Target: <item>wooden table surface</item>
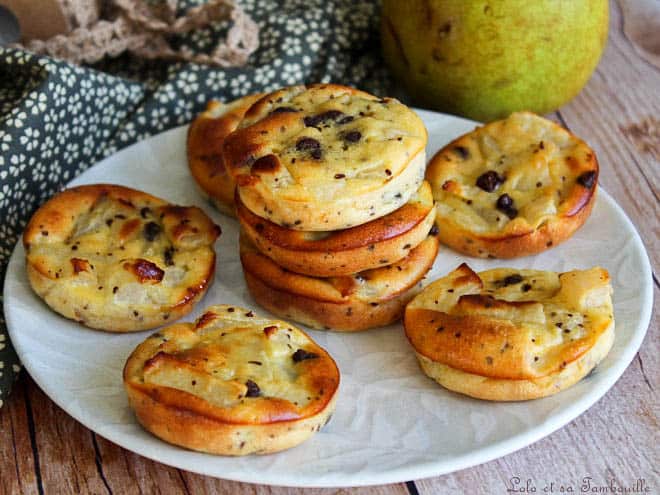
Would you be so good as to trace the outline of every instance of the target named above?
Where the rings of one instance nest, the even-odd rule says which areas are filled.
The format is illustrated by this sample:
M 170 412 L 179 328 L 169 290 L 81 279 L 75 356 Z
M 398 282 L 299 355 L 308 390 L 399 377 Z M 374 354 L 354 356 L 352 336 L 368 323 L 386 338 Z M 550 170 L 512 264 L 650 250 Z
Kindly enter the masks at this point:
M 283 495 L 291 493 L 396 495 L 401 494 L 504 494 L 513 487 L 512 478 L 520 478 L 519 493 L 571 493 L 579 493 L 584 477 L 591 477 L 594 485 L 628 486 L 649 487 L 648 493 L 660 493 L 660 438 L 658 425 L 660 374 L 660 332 L 658 322 L 659 281 L 654 272 L 654 310 L 649 330 L 638 354 L 616 385 L 589 410 L 560 430 L 526 448 L 494 461 L 444 476 L 398 484 L 350 489 L 295 489 L 230 482 L 190 473 L 153 462 L 119 447 L 90 431 L 67 415 L 46 396 L 24 372 L 0 413 L 0 494 L 35 493 L 126 494 L 139 493 L 195 494 L 200 493 Z M 660 260 L 659 228 L 660 140 L 660 70 L 639 57 L 624 34 L 622 16 L 617 4 L 612 2 L 609 44 L 597 71 L 579 96 L 551 116 L 595 147 L 601 167 L 601 184 L 624 209 L 639 231 L 648 251 L 654 271 Z

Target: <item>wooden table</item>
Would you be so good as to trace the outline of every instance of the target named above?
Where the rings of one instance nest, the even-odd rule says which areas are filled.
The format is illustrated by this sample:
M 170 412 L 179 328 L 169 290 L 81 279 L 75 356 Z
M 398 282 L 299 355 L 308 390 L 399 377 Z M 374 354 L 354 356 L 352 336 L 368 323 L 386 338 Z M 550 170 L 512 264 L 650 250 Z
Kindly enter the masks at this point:
M 612 479 L 617 485 L 630 486 L 640 477 L 650 489 L 649 493 L 660 494 L 660 439 L 658 421 L 659 404 L 657 391 L 660 386 L 660 332 L 658 323 L 660 283 L 654 273 L 655 304 L 650 328 L 639 352 L 618 383 L 588 411 L 560 430 L 533 445 L 494 461 L 445 476 L 399 484 L 353 489 L 323 489 L 306 490 L 261 486 L 220 480 L 190 473 L 153 462 L 116 446 L 77 423 L 52 402 L 24 371 L 6 405 L 0 411 L 0 493 L 82 493 L 108 494 L 157 493 L 287 494 L 292 493 L 395 494 L 506 494 L 515 476 L 521 480 L 518 489 L 535 486 L 537 493 L 560 493 L 570 486 L 578 494 L 584 477 L 591 477 L 594 484 L 605 485 Z M 660 71 L 637 55 L 623 33 L 621 13 L 616 3 L 612 3 L 609 44 L 597 71 L 579 97 L 551 116 L 595 147 L 601 166 L 601 184 L 624 209 L 638 229 L 649 253 L 653 268 L 660 262 L 658 188 L 660 180 Z

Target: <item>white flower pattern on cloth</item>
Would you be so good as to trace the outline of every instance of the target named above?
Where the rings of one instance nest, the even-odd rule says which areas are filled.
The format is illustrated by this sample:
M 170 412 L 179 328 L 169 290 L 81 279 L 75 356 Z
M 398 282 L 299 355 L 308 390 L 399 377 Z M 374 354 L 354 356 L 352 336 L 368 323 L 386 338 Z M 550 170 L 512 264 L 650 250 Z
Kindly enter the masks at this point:
M 190 121 L 213 98 L 231 100 L 252 92 L 272 91 L 281 86 L 306 82 L 335 82 L 355 86 L 377 95 L 391 94 L 392 85 L 379 53 L 379 1 L 354 2 L 349 0 L 241 0 L 241 6 L 260 26 L 260 46 L 244 68 L 220 69 L 186 63 L 170 63 L 138 60 L 126 55 L 104 61 L 92 68 L 80 67 L 13 49 L 0 48 L 0 219 L 0 284 L 4 281 L 5 270 L 11 252 L 32 212 L 70 180 L 99 160 L 136 141 Z M 6 333 L 5 323 L 0 310 L 0 407 L 20 367 Z M 226 32 L 228 24 L 222 23 L 193 32 L 177 40 L 181 47 L 204 52 L 213 48 L 216 37 Z

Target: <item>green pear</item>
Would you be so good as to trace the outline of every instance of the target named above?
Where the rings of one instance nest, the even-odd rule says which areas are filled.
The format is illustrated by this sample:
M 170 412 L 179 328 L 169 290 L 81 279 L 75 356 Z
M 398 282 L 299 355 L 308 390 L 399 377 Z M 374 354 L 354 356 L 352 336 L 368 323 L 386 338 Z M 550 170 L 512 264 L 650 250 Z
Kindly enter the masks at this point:
M 586 83 L 597 65 L 607 40 L 609 11 L 608 0 L 383 0 L 381 35 L 384 55 L 396 77 L 403 83 L 417 104 L 482 121 L 488 121 L 504 117 L 514 111 L 529 110 L 543 114 L 554 110 L 574 97 Z

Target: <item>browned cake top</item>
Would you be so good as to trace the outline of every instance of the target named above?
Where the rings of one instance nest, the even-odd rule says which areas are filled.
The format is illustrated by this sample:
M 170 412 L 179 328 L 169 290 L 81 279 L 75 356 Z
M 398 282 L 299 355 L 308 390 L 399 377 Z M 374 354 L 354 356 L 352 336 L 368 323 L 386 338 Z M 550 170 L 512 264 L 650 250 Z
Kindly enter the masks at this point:
M 533 231 L 551 218 L 573 216 L 587 204 L 595 191 L 598 175 L 598 166 L 594 152 L 582 141 L 555 123 L 528 112 L 513 113 L 509 118 L 482 126 L 450 143 L 433 157 L 425 174 L 432 187 L 440 223 L 447 220 L 476 235 L 501 237 L 521 235 Z
M 559 371 L 591 349 L 602 335 L 613 323 L 610 279 L 606 270 L 599 267 L 562 273 L 534 270 L 518 270 L 501 268 L 475 273 L 464 263 L 448 275 L 427 286 L 407 307 L 404 322 L 407 336 L 416 351 L 432 360 L 466 372 L 494 378 L 517 379 L 530 379 L 539 378 Z
M 181 323 L 161 330 L 139 345 L 127 361 L 124 371 L 124 380 L 127 386 L 137 388 L 157 401 L 179 409 L 228 423 L 241 424 L 265 424 L 299 419 L 312 416 L 323 410 L 332 399 L 339 385 L 339 372 L 330 355 L 301 330 L 287 322 L 260 317 L 250 310 L 236 306 L 220 305 L 211 307 L 194 323 Z
M 406 202 L 420 184 L 424 165 L 424 152 L 427 136 L 422 120 L 406 106 L 391 98 L 379 98 L 351 88 L 335 85 L 315 85 L 285 88 L 265 96 L 249 109 L 238 129 L 225 140 L 224 155 L 229 170 L 236 180 L 242 200 L 250 210 L 283 226 L 300 230 L 334 230 L 359 224 L 392 211 Z
M 221 230 L 199 208 L 176 206 L 143 192 L 116 185 L 86 185 L 72 188 L 59 193 L 40 208 L 29 222 L 23 238 L 29 265 L 43 277 L 56 283 L 53 290 L 62 292 L 62 298 L 75 305 L 80 301 L 95 307 L 132 306 L 161 311 L 161 306 L 184 304 L 207 286 L 213 275 L 215 255 L 212 247 Z

